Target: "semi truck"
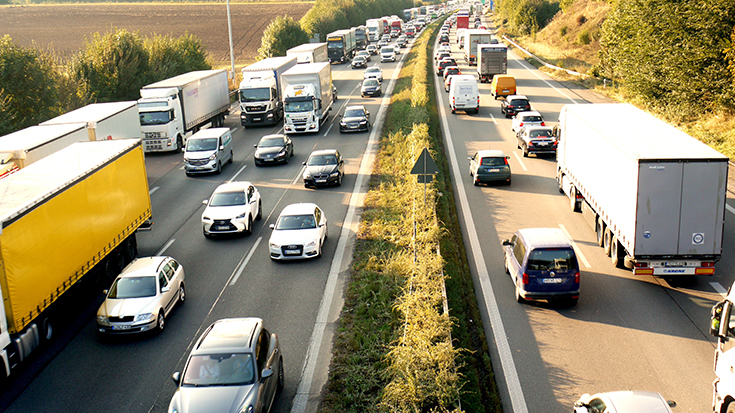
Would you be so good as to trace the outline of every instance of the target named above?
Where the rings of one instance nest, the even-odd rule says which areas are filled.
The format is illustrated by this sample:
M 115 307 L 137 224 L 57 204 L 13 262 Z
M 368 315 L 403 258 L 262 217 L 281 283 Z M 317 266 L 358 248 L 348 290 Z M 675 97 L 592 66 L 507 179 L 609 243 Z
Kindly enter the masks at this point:
M 273 125 L 283 120 L 283 104 L 280 89 L 280 77 L 284 72 L 297 64 L 297 57 L 291 56 L 279 56 L 265 59 L 243 68 L 242 72 L 243 78 L 239 86 L 238 95 L 241 125 L 245 127 L 256 125 Z
M 507 46 L 503 44 L 477 44 L 477 55 L 479 59 L 477 66 L 478 77 L 481 83 L 491 82 L 494 75 L 501 74 L 507 74 Z
M 405 9 L 401 12 L 403 12 L 403 21 L 406 22 L 410 21 L 413 18 L 412 11 L 411 9 Z
M 379 41 L 384 31 L 384 23 L 382 19 L 370 19 L 366 21 L 366 25 L 368 33 L 368 40 L 371 42 L 375 42 Z
M 390 23 L 391 37 L 398 37 L 402 32 L 402 21 L 400 18 L 396 17 L 395 18 L 391 18 Z
M 130 139 L 136 139 L 141 137 L 141 131 L 137 106 L 137 101 L 124 101 L 121 102 L 93 103 L 41 123 L 41 125 L 75 124 L 81 122 L 85 123 L 88 135 L 88 140 L 92 141 L 97 140 Z
M 355 29 L 350 29 L 338 30 L 327 35 L 327 39 L 328 55 L 331 63 L 343 63 L 351 60 L 356 51 L 356 44 Z
M 357 50 L 363 50 L 368 46 L 367 30 L 365 26 L 359 26 L 354 28 L 355 32 L 355 41 Z
M 611 259 L 614 266 L 632 268 L 635 275 L 650 275 L 672 278 L 679 276 L 713 275 L 722 251 L 728 166 L 728 158 L 674 127 L 631 105 L 625 104 L 578 104 L 563 106 L 554 132 L 558 139 L 557 154 L 557 180 L 559 191 L 567 195 L 573 211 L 581 212 L 596 232 L 597 242 Z
M 318 132 L 321 125 L 326 119 L 336 97 L 332 80 L 330 63 L 313 63 L 294 66 L 282 75 L 282 83 L 285 113 L 284 132 L 288 134 L 311 132 Z
M 173 151 L 184 151 L 186 138 L 206 124 L 216 127 L 223 126 L 225 118 L 229 112 L 230 105 L 227 72 L 223 70 L 205 70 L 189 72 L 145 86 L 140 90 L 141 97 L 138 101 L 138 105 L 144 152 Z
M 151 206 L 143 152 L 140 139 L 122 139 L 109 141 L 77 142 L 44 158 L 0 181 L 0 269 L 0 293 L 4 305 L 0 306 L 0 373 L 9 376 L 34 352 L 49 342 L 57 332 L 51 322 L 67 317 L 65 301 L 78 300 L 85 295 L 82 280 L 93 280 L 99 277 L 113 278 L 136 254 L 136 231 L 145 227 L 151 216 Z
M 0 179 L 27 166 L 76 142 L 90 141 L 86 123 L 75 123 L 41 126 L 34 126 L 0 137 Z
M 457 16 L 456 19 L 456 29 L 469 29 L 469 13 L 460 11 Z
M 477 64 L 478 46 L 480 44 L 491 44 L 491 34 L 489 31 L 482 29 L 469 29 L 465 31 L 464 52 L 465 61 L 471 66 Z
M 305 63 L 311 63 L 328 62 L 329 60 L 327 49 L 327 45 L 326 41 L 321 43 L 306 43 L 287 50 L 286 56 L 291 57 L 296 57 L 298 64 Z

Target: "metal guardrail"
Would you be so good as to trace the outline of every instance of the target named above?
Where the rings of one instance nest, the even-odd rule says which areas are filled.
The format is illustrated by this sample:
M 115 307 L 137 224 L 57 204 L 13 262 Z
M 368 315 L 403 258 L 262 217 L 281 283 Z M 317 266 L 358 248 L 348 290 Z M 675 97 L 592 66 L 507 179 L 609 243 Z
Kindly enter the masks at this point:
M 546 67 L 553 69 L 567 72 L 569 74 L 584 77 L 589 77 L 589 75 L 584 74 L 552 65 L 546 62 L 534 55 L 530 52 L 519 45 L 505 35 L 501 36 L 507 41 L 526 54 L 539 62 Z

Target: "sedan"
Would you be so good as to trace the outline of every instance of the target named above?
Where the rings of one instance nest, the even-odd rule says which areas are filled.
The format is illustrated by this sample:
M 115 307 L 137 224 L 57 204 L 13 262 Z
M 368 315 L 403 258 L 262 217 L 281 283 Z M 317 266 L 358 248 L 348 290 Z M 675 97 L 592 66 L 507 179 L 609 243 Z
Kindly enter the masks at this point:
M 327 219 L 323 212 L 315 203 L 300 203 L 286 206 L 279 216 L 275 224 L 270 225 L 272 232 L 269 242 L 270 259 L 275 260 L 301 259 L 308 258 L 319 258 L 322 254 L 322 248 L 328 236 L 327 231 Z
M 377 46 L 371 44 L 366 47 L 366 51 L 370 53 L 372 55 L 376 55 L 378 52 L 378 47 L 375 47 Z
M 354 57 L 351 63 L 351 65 L 352 69 L 363 68 L 367 67 L 367 59 L 363 56 L 357 56 L 355 57 Z
M 382 92 L 381 83 L 376 79 L 366 79 L 362 82 L 361 91 L 361 97 L 370 96 L 381 96 Z
M 372 78 L 376 79 L 380 82 L 382 83 L 383 79 L 383 73 L 381 68 L 377 66 L 373 66 L 368 68 L 364 71 L 364 76 L 363 74 L 364 79 L 368 79 Z
M 361 56 L 365 57 L 366 61 L 369 62 L 371 61 L 371 54 L 370 52 L 366 50 L 362 50 L 357 53 L 356 56 Z
M 390 43 L 384 40 L 380 40 L 377 44 L 377 47 L 378 51 L 389 44 Z
M 249 236 L 253 230 L 253 221 L 262 219 L 262 205 L 260 193 L 250 182 L 241 181 L 223 183 L 217 187 L 211 197 L 203 202 L 206 207 L 201 216 L 204 237 L 209 238 L 216 234 L 234 234 L 243 233 Z
M 446 81 L 446 78 L 450 75 L 457 75 L 461 74 L 461 70 L 456 66 L 449 66 L 447 67 L 446 67 L 443 73 L 444 80 Z
M 170 402 L 168 411 L 177 413 L 220 412 L 234 413 L 249 412 L 269 412 L 274 404 L 276 394 L 280 392 L 284 385 L 284 372 L 282 355 L 277 335 L 265 329 L 263 320 L 259 318 L 232 318 L 218 320 L 205 329 L 192 348 L 182 373 L 177 372 L 171 377 L 178 387 Z
M 262 137 L 258 144 L 253 145 L 256 149 L 254 155 L 254 162 L 257 167 L 265 164 L 284 163 L 288 163 L 290 158 L 294 155 L 293 148 L 293 142 L 287 135 L 279 134 L 275 134 Z
M 647 391 L 615 391 L 613 392 L 601 393 L 593 395 L 585 394 L 574 404 L 574 413 L 594 413 L 598 412 L 611 413 L 672 413 L 671 408 L 676 406 L 675 401 L 668 401 L 659 393 Z
M 513 119 L 511 128 L 513 132 L 518 132 L 522 127 L 535 126 L 545 126 L 545 123 L 540 113 L 536 111 L 525 111 L 521 112 L 518 112 Z
M 339 133 L 363 131 L 367 132 L 370 130 L 371 126 L 369 119 L 370 115 L 363 105 L 355 105 L 346 107 L 339 124 Z M 377 80 L 369 79 L 365 81 L 377 82 Z
M 344 161 L 338 151 L 333 149 L 321 150 L 312 152 L 307 161 L 302 164 L 306 166 L 303 175 L 304 187 L 312 187 L 325 186 L 333 184 L 340 186 L 344 173 Z
M 473 157 L 468 157 L 469 163 L 469 172 L 473 183 L 476 187 L 481 183 L 500 182 L 510 186 L 511 182 L 511 170 L 508 160 L 510 157 L 505 155 L 501 150 L 482 150 L 475 153 Z
M 445 68 L 451 66 L 457 66 L 456 61 L 452 58 L 444 58 L 438 63 L 437 68 L 437 74 L 438 76 L 442 76 Z
M 184 285 L 185 275 L 183 267 L 173 258 L 166 256 L 138 258 L 127 265 L 114 281 L 109 290 L 103 290 L 106 298 L 98 310 L 97 315 L 98 331 L 102 333 L 112 333 L 116 334 L 135 333 L 153 330 L 163 331 L 165 326 L 165 319 L 170 313 L 177 302 L 183 303 L 185 299 L 185 289 Z
M 528 157 L 530 153 L 541 157 L 542 154 L 555 155 L 557 150 L 558 142 L 555 137 L 552 129 L 544 126 L 530 126 L 521 128 L 517 134 L 517 147 L 523 151 L 523 156 Z

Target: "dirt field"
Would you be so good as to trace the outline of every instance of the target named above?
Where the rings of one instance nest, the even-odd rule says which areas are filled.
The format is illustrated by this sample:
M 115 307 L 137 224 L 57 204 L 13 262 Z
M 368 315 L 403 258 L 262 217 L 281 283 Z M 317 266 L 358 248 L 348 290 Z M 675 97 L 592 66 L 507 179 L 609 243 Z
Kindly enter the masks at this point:
M 178 37 L 188 31 L 202 39 L 213 65 L 229 65 L 229 42 L 226 5 L 223 1 L 219 4 L 203 3 L 199 4 L 181 3 L 177 4 L 159 3 L 142 4 L 138 3 L 108 3 L 65 5 L 0 6 L 0 36 L 8 34 L 17 44 L 32 47 L 34 40 L 38 48 L 50 47 L 64 57 L 69 57 L 83 47 L 85 38 L 90 38 L 95 31 L 103 34 L 115 27 L 139 32 L 143 36 L 149 36 L 154 33 Z M 276 16 L 286 14 L 298 20 L 312 7 L 313 3 L 253 3 L 247 4 L 231 4 L 233 44 L 236 63 L 240 65 L 254 61 L 260 44 L 263 31 Z

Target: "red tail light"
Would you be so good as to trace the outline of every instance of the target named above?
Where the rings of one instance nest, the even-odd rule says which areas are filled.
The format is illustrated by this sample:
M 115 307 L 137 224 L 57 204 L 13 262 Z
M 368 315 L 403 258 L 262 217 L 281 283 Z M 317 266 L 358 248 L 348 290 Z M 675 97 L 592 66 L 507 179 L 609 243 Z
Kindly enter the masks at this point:
M 519 125 L 519 127 L 522 127 L 523 126 L 523 122 L 522 121 Z
M 525 285 L 529 284 L 529 278 L 528 274 L 524 272 L 522 276 L 522 284 L 526 284 Z
M 504 160 L 505 165 L 509 165 L 508 159 L 507 158 L 503 158 Z
M 714 267 L 715 263 L 713 262 L 702 262 L 701 265 L 703 267 Z
M 580 283 L 580 272 L 576 272 L 574 275 L 574 282 L 576 283 Z
M 541 126 L 545 126 L 545 122 L 543 120 L 541 123 Z

